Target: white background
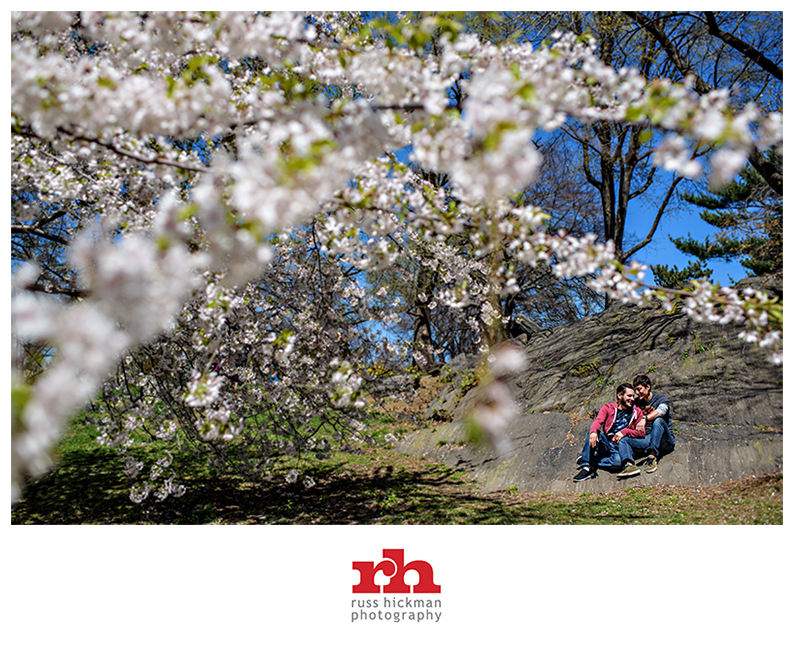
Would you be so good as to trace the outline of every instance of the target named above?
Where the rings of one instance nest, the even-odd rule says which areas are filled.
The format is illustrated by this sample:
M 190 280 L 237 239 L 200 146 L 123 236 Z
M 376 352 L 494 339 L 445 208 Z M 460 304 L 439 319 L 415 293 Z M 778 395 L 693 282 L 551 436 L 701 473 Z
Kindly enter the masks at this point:
M 77 646 L 82 650 L 247 650 L 331 648 L 348 650 L 507 649 L 565 650 L 635 648 L 646 650 L 718 650 L 781 649 L 790 636 L 791 547 L 785 526 L 96 526 L 10 526 L 6 528 L 7 600 L 5 631 L 17 649 L 40 650 Z M 351 622 L 352 585 L 359 581 L 352 561 L 381 561 L 383 548 L 404 548 L 406 563 L 419 558 L 432 563 L 435 582 L 441 586 L 441 622 Z
M 289 650 L 478 650 L 677 650 L 775 650 L 791 648 L 792 545 L 789 526 L 79 526 L 11 526 L 7 521 L 2 538 L 5 565 L 2 580 L 6 604 L 1 613 L 4 649 L 31 652 L 78 648 L 80 652 Z M 440 623 L 350 622 L 352 587 L 358 580 L 351 561 L 380 561 L 383 548 L 404 548 L 406 560 L 423 559 L 433 564 L 436 583 L 441 584 L 442 616 Z

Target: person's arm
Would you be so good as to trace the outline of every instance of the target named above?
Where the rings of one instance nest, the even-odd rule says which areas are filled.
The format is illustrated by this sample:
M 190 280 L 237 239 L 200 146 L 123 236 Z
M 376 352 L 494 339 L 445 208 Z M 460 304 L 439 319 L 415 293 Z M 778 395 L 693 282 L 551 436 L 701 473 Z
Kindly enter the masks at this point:
M 645 436 L 645 421 L 643 420 L 633 427 L 629 427 L 625 428 L 621 431 L 615 436 L 615 440 L 618 441 L 624 437 L 635 438 L 641 438 Z
M 652 422 L 656 419 L 664 416 L 669 410 L 669 403 L 663 402 L 656 408 L 651 408 L 645 415 L 645 417 L 648 422 Z
M 589 442 L 591 447 L 596 447 L 598 440 L 598 431 L 602 429 L 606 420 L 608 413 L 608 408 L 605 404 L 599 411 L 597 416 L 591 425 L 590 429 Z

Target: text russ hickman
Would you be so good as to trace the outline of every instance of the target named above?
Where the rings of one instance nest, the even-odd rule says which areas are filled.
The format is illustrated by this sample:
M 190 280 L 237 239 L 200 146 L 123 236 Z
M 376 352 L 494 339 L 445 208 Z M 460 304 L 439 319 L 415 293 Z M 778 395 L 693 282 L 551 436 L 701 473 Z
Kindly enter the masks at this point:
M 359 571 L 359 582 L 352 587 L 352 593 L 360 595 L 351 600 L 351 622 L 375 621 L 408 622 L 439 622 L 442 614 L 440 597 L 429 595 L 417 598 L 415 594 L 440 594 L 442 588 L 434 582 L 433 567 L 427 561 L 419 560 L 404 563 L 404 549 L 383 549 L 383 560 L 377 563 L 370 561 L 352 561 L 352 569 Z M 411 585 L 406 583 L 405 576 L 408 571 L 415 571 L 419 582 Z M 374 579 L 379 572 L 389 580 L 384 584 L 377 584 Z M 361 594 L 382 594 L 380 597 L 365 597 Z

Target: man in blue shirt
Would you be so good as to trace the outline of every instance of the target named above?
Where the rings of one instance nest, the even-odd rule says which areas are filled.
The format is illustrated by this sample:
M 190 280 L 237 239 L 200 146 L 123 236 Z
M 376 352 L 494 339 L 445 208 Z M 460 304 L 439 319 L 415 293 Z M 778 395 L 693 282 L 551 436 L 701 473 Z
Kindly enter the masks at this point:
M 646 421 L 645 438 L 629 440 L 629 443 L 635 451 L 645 449 L 648 455 L 645 467 L 648 474 L 656 471 L 659 457 L 672 451 L 675 446 L 675 440 L 672 432 L 670 402 L 666 396 L 653 392 L 651 388 L 651 382 L 647 375 L 638 375 L 633 382 L 636 396 L 635 405 L 643 410 Z M 638 465 L 642 460 L 637 460 Z

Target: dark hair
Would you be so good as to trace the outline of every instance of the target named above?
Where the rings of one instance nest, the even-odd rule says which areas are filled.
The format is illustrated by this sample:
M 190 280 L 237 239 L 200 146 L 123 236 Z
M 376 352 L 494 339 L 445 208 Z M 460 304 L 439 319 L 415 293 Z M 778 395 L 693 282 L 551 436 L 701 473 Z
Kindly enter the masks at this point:
M 627 389 L 631 389 L 632 391 L 634 390 L 634 386 L 628 383 L 622 383 L 617 387 L 616 394 L 618 396 L 624 394 Z
M 635 388 L 638 384 L 645 387 L 651 388 L 651 381 L 647 375 L 639 375 L 634 378 L 633 384 Z

